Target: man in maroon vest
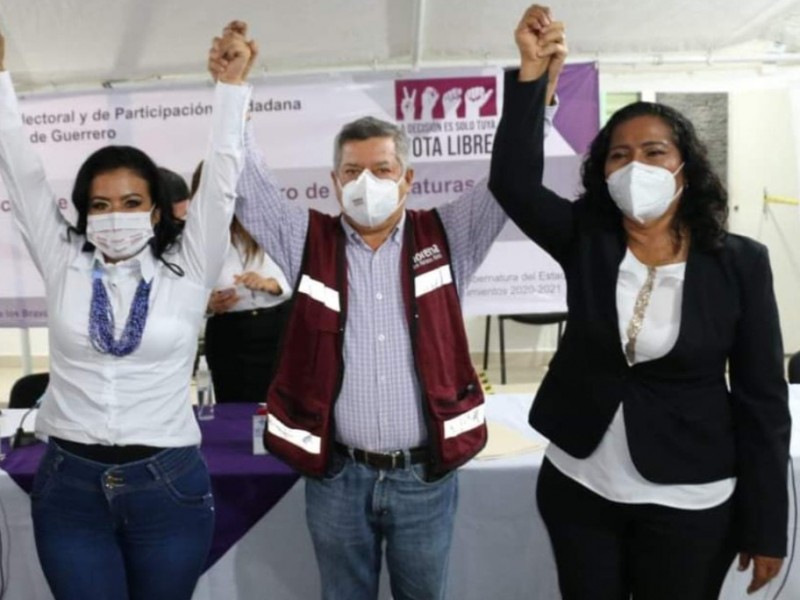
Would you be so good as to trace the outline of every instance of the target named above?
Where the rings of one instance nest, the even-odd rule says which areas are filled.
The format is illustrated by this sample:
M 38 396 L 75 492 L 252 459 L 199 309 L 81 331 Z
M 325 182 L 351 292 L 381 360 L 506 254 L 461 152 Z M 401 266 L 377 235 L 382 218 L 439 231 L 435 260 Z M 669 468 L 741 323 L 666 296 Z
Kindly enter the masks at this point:
M 284 199 L 248 131 L 246 165 L 239 183 L 237 217 L 295 285 L 295 301 L 285 332 L 280 362 L 268 394 L 269 417 L 264 441 L 271 452 L 306 475 L 307 519 L 320 570 L 324 598 L 377 598 L 383 542 L 395 599 L 443 598 L 457 496 L 456 468 L 471 459 L 487 441 L 482 390 L 470 359 L 459 299 L 507 219 L 482 180 L 456 201 L 435 210 L 408 211 L 405 201 L 415 174 L 408 161 L 408 142 L 401 128 L 370 116 L 345 125 L 335 139 L 332 179 L 343 214 L 332 216 L 303 208 Z M 525 109 L 536 95 L 552 94 L 566 54 L 563 26 L 550 22 L 549 10 L 534 6 L 526 12 L 515 35 L 523 58 L 521 68 L 506 75 L 505 100 Z M 487 89 L 471 88 L 462 97 L 473 109 L 488 98 Z M 401 108 L 410 115 L 415 99 L 407 93 Z M 212 72 L 225 66 L 210 61 Z

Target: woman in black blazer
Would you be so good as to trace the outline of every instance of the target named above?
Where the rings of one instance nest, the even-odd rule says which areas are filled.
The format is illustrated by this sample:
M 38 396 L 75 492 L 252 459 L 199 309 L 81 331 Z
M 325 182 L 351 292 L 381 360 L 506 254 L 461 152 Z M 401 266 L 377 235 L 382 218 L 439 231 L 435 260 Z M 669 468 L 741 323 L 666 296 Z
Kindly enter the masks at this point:
M 529 417 L 532 426 L 552 440 L 538 481 L 538 504 L 551 538 L 564 600 L 659 599 L 717 599 L 726 571 L 738 551 L 742 570 L 753 564 L 753 578 L 748 591 L 758 589 L 778 573 L 785 555 L 788 505 L 787 484 L 790 426 L 780 330 L 767 251 L 761 243 L 727 232 L 727 195 L 689 121 L 674 109 L 642 101 L 619 110 L 597 136 L 583 165 L 583 192 L 575 202 L 563 199 L 541 185 L 543 162 L 542 125 L 543 98 L 531 86 L 508 76 L 506 85 L 528 87 L 531 93 L 508 95 L 494 143 L 490 188 L 512 220 L 561 265 L 566 275 L 569 318 L 564 337 L 537 394 Z M 542 36 L 548 28 L 533 23 L 523 35 Z

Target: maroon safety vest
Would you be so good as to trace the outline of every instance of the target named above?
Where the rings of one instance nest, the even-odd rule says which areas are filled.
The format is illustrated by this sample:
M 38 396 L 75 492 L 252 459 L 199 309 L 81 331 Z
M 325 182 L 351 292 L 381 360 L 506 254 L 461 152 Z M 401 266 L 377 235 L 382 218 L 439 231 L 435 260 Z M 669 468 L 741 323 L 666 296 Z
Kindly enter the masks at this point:
M 278 368 L 268 393 L 269 414 L 263 440 L 268 450 L 302 473 L 313 476 L 323 476 L 330 460 L 334 438 L 333 405 L 340 392 L 344 370 L 342 349 L 347 318 L 347 268 L 345 250 L 345 234 L 339 218 L 311 211 L 302 267 L 293 300 L 294 305 L 286 327 Z M 436 211 L 408 211 L 406 215 L 402 253 L 402 286 L 417 375 L 419 379 L 431 453 L 431 468 L 434 473 L 442 473 L 462 465 L 482 449 L 487 440 L 482 390 L 471 362 L 459 299 L 453 279 L 446 235 Z

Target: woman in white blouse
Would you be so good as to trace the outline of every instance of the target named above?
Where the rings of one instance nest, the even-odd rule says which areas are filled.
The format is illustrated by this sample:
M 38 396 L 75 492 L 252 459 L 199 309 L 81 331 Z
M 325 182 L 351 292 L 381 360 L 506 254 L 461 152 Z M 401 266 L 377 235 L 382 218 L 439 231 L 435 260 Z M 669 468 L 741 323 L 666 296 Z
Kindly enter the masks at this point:
M 287 312 L 291 289 L 282 271 L 266 254 L 234 216 L 230 229 L 231 241 L 222 271 L 208 302 L 209 315 L 205 331 L 205 352 L 211 372 L 217 402 L 264 402 L 277 360 L 280 341 Z
M 568 327 L 532 405 L 529 423 L 550 439 L 537 487 L 538 506 L 550 534 L 564 600 L 709 600 L 718 597 L 726 572 L 738 551 L 740 570 L 752 566 L 751 593 L 778 574 L 786 551 L 788 514 L 787 479 L 790 426 L 780 327 L 766 248 L 753 240 L 727 232 L 728 196 L 690 122 L 678 112 L 663 105 L 639 102 L 619 110 L 595 138 L 583 166 L 583 193 L 574 203 L 542 187 L 541 98 L 530 97 L 526 105 L 506 106 L 494 143 L 490 187 L 513 221 L 563 267 L 567 281 Z M 528 22 L 516 32 L 533 54 L 550 22 Z M 524 109 L 528 124 L 506 117 L 507 111 Z
M 92 154 L 78 171 L 72 197 L 79 221 L 71 227 L 62 218 L 42 165 L 27 140 L 9 73 L 0 72 L 0 169 L 12 201 L 14 217 L 45 283 L 49 315 L 50 383 L 35 422 L 37 433 L 49 436 L 48 448 L 37 473 L 31 494 L 37 553 L 54 596 L 60 600 L 89 598 L 157 600 L 190 599 L 210 546 L 214 517 L 208 470 L 199 452 L 200 433 L 192 411 L 189 390 L 192 364 L 208 292 L 217 280 L 228 244 L 227 228 L 218 227 L 232 218 L 236 181 L 242 166 L 243 120 L 250 93 L 244 81 L 255 55 L 243 24 L 235 22 L 227 27 L 223 39 L 225 71 L 215 92 L 211 142 L 198 199 L 180 237 L 155 166 L 143 152 L 131 147 L 104 147 Z M 0 70 L 4 59 L 4 43 L 0 37 Z

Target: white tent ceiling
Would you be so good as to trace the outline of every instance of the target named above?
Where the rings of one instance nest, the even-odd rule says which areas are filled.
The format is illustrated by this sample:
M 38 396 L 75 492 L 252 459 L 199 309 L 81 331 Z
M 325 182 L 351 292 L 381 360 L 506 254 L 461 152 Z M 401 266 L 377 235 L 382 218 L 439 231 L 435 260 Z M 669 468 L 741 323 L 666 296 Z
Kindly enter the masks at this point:
M 459 64 L 490 64 L 514 62 L 516 55 L 511 32 L 529 0 L 3 0 L 0 4 L 0 26 L 7 37 L 7 66 L 22 89 L 87 88 L 109 81 L 144 82 L 166 78 L 191 79 L 204 76 L 204 59 L 209 39 L 234 17 L 248 21 L 263 50 L 258 69 L 271 73 L 290 73 L 363 69 L 402 69 Z M 611 63 L 748 60 L 800 64 L 800 0 L 554 0 L 551 5 L 556 16 L 567 23 L 572 58 L 597 59 Z

